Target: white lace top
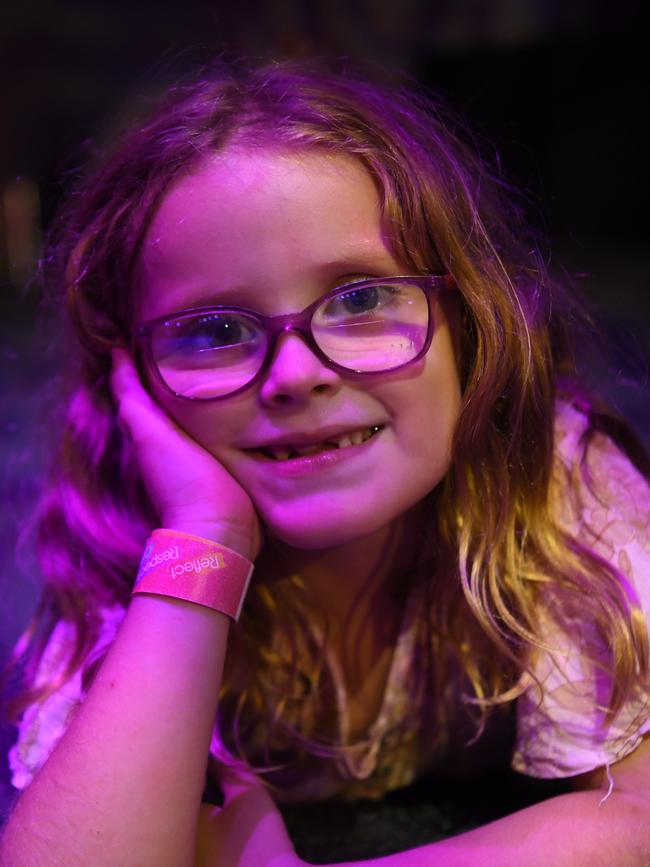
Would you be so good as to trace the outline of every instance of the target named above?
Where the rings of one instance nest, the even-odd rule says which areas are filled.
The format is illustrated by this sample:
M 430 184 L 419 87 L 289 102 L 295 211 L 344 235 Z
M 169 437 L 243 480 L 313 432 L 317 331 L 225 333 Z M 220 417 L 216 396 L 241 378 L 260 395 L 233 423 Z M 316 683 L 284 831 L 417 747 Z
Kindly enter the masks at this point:
M 606 683 L 591 674 L 575 647 L 560 642 L 548 623 L 548 642 L 559 650 L 540 658 L 536 670 L 545 687 L 545 697 L 539 708 L 534 686 L 516 702 L 517 732 L 511 767 L 528 775 L 547 778 L 572 776 L 615 762 L 634 750 L 650 727 L 650 710 L 640 701 L 627 704 L 611 728 L 601 730 L 602 715 L 597 708 L 597 699 L 605 693 Z M 645 480 L 605 435 L 595 435 L 587 459 L 599 497 L 595 497 L 583 482 L 576 461 L 579 455 L 578 441 L 586 423 L 582 413 L 564 404 L 557 415 L 556 483 L 564 493 L 557 496 L 558 510 L 565 525 L 626 574 L 639 594 L 646 619 L 650 623 L 650 490 Z M 333 761 L 325 773 L 297 784 L 286 800 L 316 800 L 338 795 L 345 787 L 351 797 L 380 797 L 387 791 L 407 785 L 429 768 L 428 757 L 423 756 L 421 742 L 399 733 L 399 724 L 411 700 L 405 688 L 412 655 L 418 600 L 413 595 L 407 603 L 380 712 L 367 737 L 345 763 L 344 775 Z M 44 703 L 29 707 L 22 718 L 16 742 L 8 755 L 13 787 L 21 789 L 28 785 L 66 729 L 82 699 L 80 671 Z M 51 679 L 66 659 L 73 632 L 71 625 L 61 621 L 53 633 L 39 668 L 38 683 Z M 103 609 L 103 631 L 91 657 L 97 658 L 112 641 L 124 615 L 124 608 Z M 347 720 L 343 679 L 334 659 L 329 662 L 335 688 L 342 739 L 346 743 Z M 569 496 L 562 480 L 565 476 L 572 482 Z M 636 718 L 632 736 L 623 733 Z M 576 624 L 576 635 L 580 634 L 581 624 Z

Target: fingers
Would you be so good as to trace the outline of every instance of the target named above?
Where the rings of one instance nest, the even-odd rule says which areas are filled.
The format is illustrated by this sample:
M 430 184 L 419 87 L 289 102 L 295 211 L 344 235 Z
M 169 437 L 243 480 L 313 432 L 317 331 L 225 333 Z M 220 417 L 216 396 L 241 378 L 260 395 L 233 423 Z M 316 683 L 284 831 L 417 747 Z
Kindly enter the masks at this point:
M 170 418 L 157 404 L 143 386 L 136 366 L 129 352 L 125 348 L 117 347 L 112 350 L 112 368 L 110 378 L 111 390 L 118 408 L 118 417 L 133 438 L 137 440 L 143 437 L 149 439 L 157 433 L 168 432 L 174 426 Z
M 252 771 L 241 770 L 222 764 L 217 764 L 217 776 L 220 787 L 224 795 L 226 804 L 237 796 L 253 788 L 264 788 L 263 784 Z
M 118 405 L 125 399 L 135 394 L 142 399 L 143 395 L 150 399 L 142 384 L 134 362 L 127 350 L 121 347 L 114 347 L 111 352 L 112 362 L 112 368 L 110 378 L 111 389 Z
M 147 493 L 162 525 L 208 536 L 218 533 L 221 541 L 251 560 L 255 559 L 261 547 L 261 531 L 255 509 L 247 493 L 210 450 L 205 447 L 173 417 L 173 408 L 167 410 L 164 401 L 159 405 L 143 386 L 134 361 L 126 350 L 117 348 L 112 351 L 113 366 L 110 377 L 110 385 L 116 402 L 118 425 L 133 449 Z

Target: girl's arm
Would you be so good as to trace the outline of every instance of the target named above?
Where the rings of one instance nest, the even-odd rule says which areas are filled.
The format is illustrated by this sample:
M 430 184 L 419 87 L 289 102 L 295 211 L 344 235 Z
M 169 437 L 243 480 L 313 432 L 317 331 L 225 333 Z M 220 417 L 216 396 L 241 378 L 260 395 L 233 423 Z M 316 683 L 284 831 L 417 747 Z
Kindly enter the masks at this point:
M 160 595 L 133 596 L 116 637 L 81 707 L 43 767 L 17 802 L 0 838 L 0 867 L 75 867 L 91 864 L 95 867 L 190 867 L 194 861 L 197 825 L 230 623 L 225 615 L 200 605 Z M 213 539 L 254 561 L 261 547 L 261 529 L 250 498 L 224 468 L 173 422 L 147 394 L 126 351 L 116 349 L 111 383 L 122 423 L 131 438 L 145 485 L 163 527 Z
M 282 816 L 271 796 L 259 779 L 250 775 L 245 777 L 222 766 L 219 769 L 219 783 L 224 796 L 224 806 L 221 808 L 202 803 L 199 818 L 195 867 L 281 867 L 304 867 L 307 863 L 298 857 L 288 833 Z
M 608 787 L 602 773 L 590 775 L 582 781 L 589 787 L 598 776 L 599 791 L 578 791 L 552 798 L 472 831 L 432 844 L 392 855 L 359 862 L 346 862 L 339 867 L 427 867 L 539 867 L 646 867 L 650 864 L 650 736 L 646 736 L 642 744 L 630 755 L 610 768 L 615 786 L 609 797 L 605 797 Z
M 612 794 L 605 808 L 598 809 L 599 796 L 594 793 L 580 792 L 556 797 L 464 834 L 416 849 L 362 862 L 346 862 L 336 867 L 415 867 L 536 867 L 645 867 L 650 863 L 650 805 L 648 801 Z
M 471 831 L 439 842 L 387 856 L 359 861 L 338 862 L 328 867 L 523 867 L 648 867 L 650 863 L 650 738 L 649 734 L 639 748 L 611 768 L 615 785 L 611 795 L 603 768 L 576 779 L 575 785 L 599 791 L 579 791 L 553 798 Z M 287 834 L 280 812 L 261 785 L 240 786 L 239 792 L 225 780 L 226 805 L 223 810 L 203 806 L 199 824 L 201 842 L 196 867 L 218 867 L 225 863 L 232 867 L 293 867 L 307 863 L 299 859 Z
M 178 867 L 193 864 L 198 818 L 229 626 L 228 617 L 207 608 L 168 597 L 138 595 L 133 598 L 117 636 L 81 708 L 40 772 L 18 801 L 4 829 L 0 843 L 1 867 L 37 867 L 41 865 L 143 865 Z

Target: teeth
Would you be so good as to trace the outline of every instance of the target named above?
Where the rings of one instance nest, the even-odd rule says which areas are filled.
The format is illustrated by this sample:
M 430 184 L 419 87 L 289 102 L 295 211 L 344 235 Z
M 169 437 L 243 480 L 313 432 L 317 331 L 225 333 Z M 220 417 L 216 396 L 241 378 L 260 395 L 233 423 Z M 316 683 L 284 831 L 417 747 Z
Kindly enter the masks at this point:
M 305 456 L 315 454 L 328 449 L 348 447 L 354 445 L 360 445 L 380 430 L 380 426 L 374 426 L 365 430 L 359 431 L 344 435 L 337 439 L 327 442 L 302 447 L 292 446 L 271 446 L 267 447 L 262 450 L 267 456 L 279 460 L 286 460 L 294 456 Z
M 280 460 L 284 460 L 288 459 L 292 451 L 290 447 L 279 446 L 277 447 L 271 447 L 267 450 L 272 453 L 275 458 Z
M 330 443 L 321 443 L 302 447 L 294 446 L 293 449 L 299 456 L 305 456 L 315 454 L 323 450 L 333 449 L 335 447 Z
M 382 430 L 382 426 L 375 425 L 362 432 L 361 437 L 362 437 L 361 442 L 365 442 L 366 441 L 376 434 L 381 430 Z
M 374 427 L 344 435 L 340 438 L 334 441 L 340 449 L 352 445 L 359 445 L 366 441 L 379 430 L 379 426 L 372 426 Z

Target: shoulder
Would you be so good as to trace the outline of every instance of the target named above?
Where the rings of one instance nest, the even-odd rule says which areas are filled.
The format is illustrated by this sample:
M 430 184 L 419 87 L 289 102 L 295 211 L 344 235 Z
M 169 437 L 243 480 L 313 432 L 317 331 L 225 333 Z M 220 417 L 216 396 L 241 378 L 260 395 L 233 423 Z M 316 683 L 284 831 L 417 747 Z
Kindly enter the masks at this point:
M 581 611 L 574 612 L 561 630 L 555 622 L 542 618 L 546 650 L 535 657 L 534 674 L 539 680 L 517 701 L 518 735 L 513 767 L 520 772 L 539 777 L 565 777 L 588 772 L 614 762 L 635 751 L 650 728 L 647 695 L 628 699 L 614 721 L 606 723 L 603 704 L 610 682 L 586 653 L 584 641 L 592 626 L 583 620 Z M 588 415 L 572 405 L 559 404 L 555 424 L 555 457 L 551 498 L 559 525 L 577 542 L 614 566 L 621 582 L 629 583 L 638 597 L 638 616 L 650 624 L 650 487 L 647 480 L 612 439 L 600 431 L 589 431 Z
M 559 522 L 569 531 L 631 578 L 640 578 L 644 571 L 650 584 L 650 502 L 650 483 L 610 437 L 599 431 L 589 433 L 587 414 L 568 403 L 559 403 L 555 421 L 555 457 L 552 488 L 552 500 Z
M 637 468 L 624 451 L 605 432 L 598 430 L 590 430 L 589 417 L 587 411 L 572 403 L 560 401 L 556 405 L 554 421 L 554 434 L 556 467 L 560 465 L 566 470 L 576 471 L 577 467 L 581 468 L 582 477 L 592 487 L 612 490 L 621 487 L 621 482 L 630 482 L 639 487 L 647 495 L 650 488 L 649 482 Z

